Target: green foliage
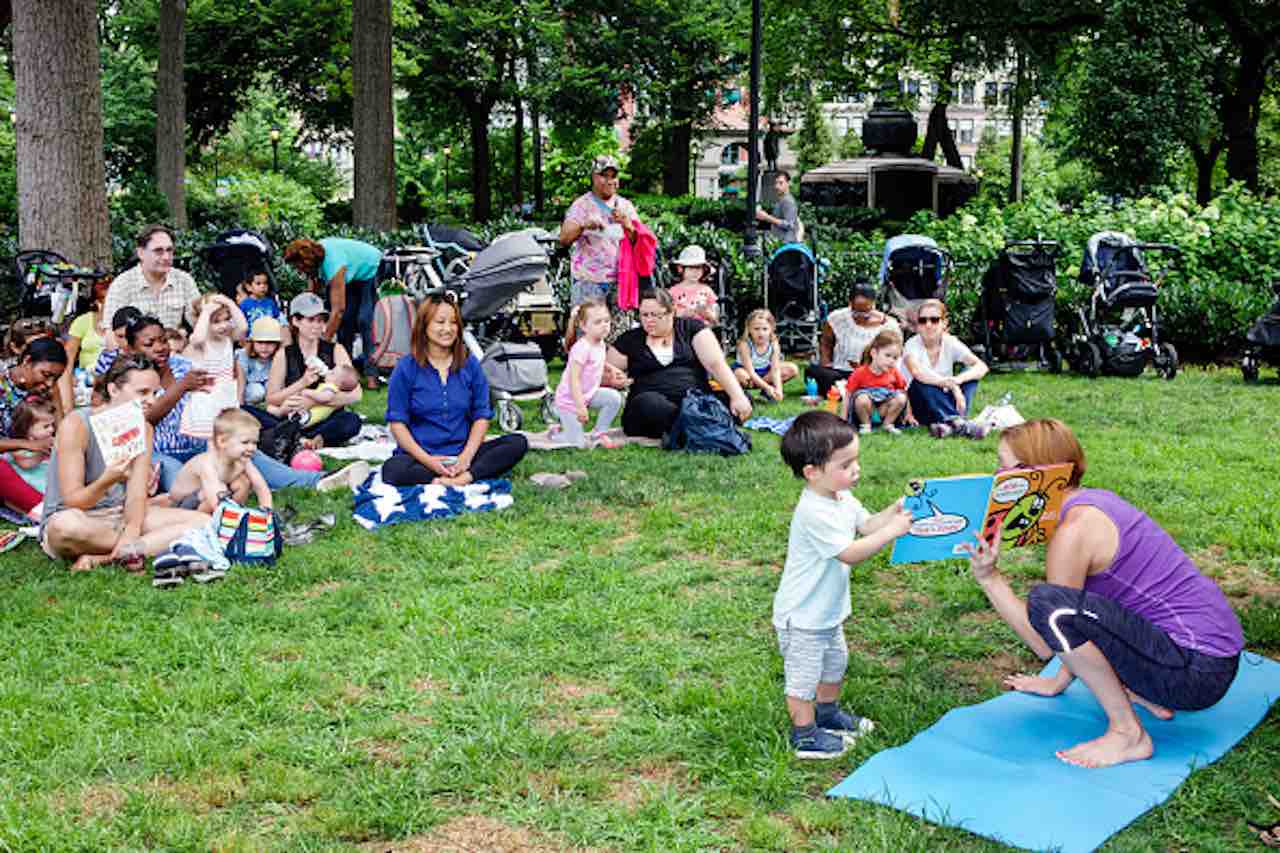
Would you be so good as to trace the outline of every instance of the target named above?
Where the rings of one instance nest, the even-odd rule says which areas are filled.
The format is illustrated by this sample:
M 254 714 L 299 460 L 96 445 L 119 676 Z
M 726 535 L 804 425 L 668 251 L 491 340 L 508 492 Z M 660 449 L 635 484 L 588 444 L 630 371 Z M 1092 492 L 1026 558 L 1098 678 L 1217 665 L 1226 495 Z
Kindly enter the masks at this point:
M 270 172 L 237 171 L 230 174 L 221 174 L 216 186 L 211 172 L 199 172 L 190 179 L 187 186 L 189 215 L 193 225 L 217 224 L 223 227 L 244 227 L 260 229 L 273 223 L 288 222 L 302 233 L 314 232 L 321 224 L 321 204 L 309 189 L 286 175 Z
M 802 124 L 794 139 L 794 148 L 797 154 L 798 168 L 801 174 L 829 162 L 833 158 L 834 144 L 831 129 L 822 111 L 820 102 L 815 96 L 808 99 L 805 105 Z
M 629 173 L 629 158 L 621 152 L 616 134 L 610 126 L 575 128 L 556 126 L 551 133 L 552 146 L 544 157 L 544 189 L 548 205 L 554 209 L 566 209 L 573 200 L 591 187 L 591 164 L 596 156 L 607 154 L 616 157 L 621 168 L 621 177 L 625 187 Z
M 156 136 L 155 85 L 156 63 L 136 43 L 126 43 L 113 47 L 104 44 L 102 51 L 102 75 L 104 155 L 108 181 L 124 183 L 154 175 Z

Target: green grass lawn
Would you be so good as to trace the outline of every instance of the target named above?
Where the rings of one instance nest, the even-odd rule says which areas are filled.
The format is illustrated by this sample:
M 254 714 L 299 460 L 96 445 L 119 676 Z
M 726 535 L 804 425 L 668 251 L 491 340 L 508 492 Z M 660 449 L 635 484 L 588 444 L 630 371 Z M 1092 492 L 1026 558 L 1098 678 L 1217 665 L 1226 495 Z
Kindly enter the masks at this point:
M 753 433 L 754 453 L 731 460 L 636 449 L 531 453 L 514 473 L 516 504 L 506 511 L 365 533 L 350 520 L 348 495 L 280 494 L 306 515 L 338 509 L 338 527 L 312 545 L 289 549 L 274 568 L 238 568 L 222 583 L 156 592 L 146 579 L 111 570 L 73 576 L 28 543 L 0 558 L 0 595 L 5 600 L 0 668 L 0 850 L 169 849 L 632 850 L 992 850 L 999 845 L 868 803 L 824 800 L 823 792 L 877 751 L 903 743 L 952 708 L 997 696 L 1001 675 L 1039 665 L 993 614 L 961 562 L 890 568 L 885 554 L 855 568 L 846 704 L 881 725 L 842 760 L 796 762 L 787 748 L 780 660 L 768 618 L 799 485 L 779 459 L 775 435 Z M 1089 454 L 1086 484 L 1111 488 L 1151 512 L 1225 589 L 1242 618 L 1249 649 L 1280 656 L 1280 386 L 1244 386 L 1237 371 L 1189 371 L 1170 383 L 1154 377 L 1093 380 L 1035 374 L 991 376 L 981 387 L 979 405 L 1010 391 L 1024 416 L 1060 416 L 1076 429 Z M 1278 820 L 1264 793 L 1280 794 L 1280 718 L 1274 713 L 1219 763 L 1193 774 L 1168 802 L 1111 840 L 1109 850 L 1254 850 L 1245 817 Z M 897 497 L 909 476 L 993 470 L 996 443 L 876 435 L 863 442 L 860 499 L 875 510 Z M 1028 549 L 1002 561 L 1021 590 L 1041 576 L 1043 550 Z M 588 470 L 589 478 L 557 493 L 532 487 L 529 473 Z M 758 411 L 781 417 L 802 408 L 790 400 Z M 372 395 L 363 412 L 380 420 L 383 395 Z

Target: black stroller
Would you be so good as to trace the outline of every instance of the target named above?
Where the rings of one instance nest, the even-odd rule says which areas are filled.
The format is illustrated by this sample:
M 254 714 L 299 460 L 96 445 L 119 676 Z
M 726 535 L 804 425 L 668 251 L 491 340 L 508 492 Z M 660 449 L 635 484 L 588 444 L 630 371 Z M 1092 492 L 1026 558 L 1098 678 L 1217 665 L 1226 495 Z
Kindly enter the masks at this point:
M 784 353 L 817 352 L 820 326 L 819 281 L 821 265 L 808 246 L 802 243 L 785 243 L 773 252 L 764 269 L 765 305 L 775 317 L 777 334 Z
M 884 246 L 880 274 L 883 302 L 889 306 L 889 312 L 897 317 L 906 336 L 916 331 L 915 315 L 919 304 L 927 299 L 945 300 L 950 262 L 950 255 L 938 246 L 931 237 L 913 234 L 902 234 L 889 238 Z
M 19 317 L 49 318 L 55 328 L 67 320 L 92 309 L 94 283 L 108 274 L 104 271 L 74 265 L 59 253 L 49 250 L 30 250 L 20 252 L 14 257 L 15 272 L 19 288 Z
M 1277 300 L 1268 313 L 1257 320 L 1246 335 L 1247 346 L 1241 362 L 1242 372 L 1246 382 L 1256 382 L 1259 378 L 1261 364 L 1265 362 L 1273 366 L 1280 367 L 1280 279 L 1271 284 Z
M 240 284 L 256 273 L 265 272 L 270 286 L 270 297 L 279 302 L 273 270 L 273 247 L 270 241 L 259 232 L 245 229 L 232 229 L 218 234 L 214 243 L 202 247 L 198 252 L 198 257 L 217 275 L 217 290 L 235 302 L 244 295 L 237 292 Z
M 441 281 L 458 276 L 465 272 L 479 252 L 486 248 L 487 244 L 479 237 L 466 229 L 434 224 L 427 224 L 418 227 L 417 231 L 426 247 L 436 253 L 432 259 L 432 264 Z
M 544 422 L 554 422 L 553 393 L 547 383 L 548 374 L 546 361 L 539 343 L 512 341 L 519 331 L 520 314 L 513 308 L 519 296 L 545 281 L 550 258 L 534 235 L 528 232 L 516 232 L 500 237 L 478 253 L 466 272 L 445 282 L 445 289 L 461 295 L 461 314 L 466 327 L 463 336 L 468 349 L 480 362 L 489 384 L 499 427 L 509 432 L 520 429 L 524 419 L 516 400 L 540 400 Z
M 1062 370 L 1062 357 L 1054 342 L 1055 328 L 1056 261 L 1060 248 L 1058 242 L 1037 240 L 1008 242 L 983 276 L 981 298 L 973 322 L 973 334 L 982 357 L 989 365 L 1023 366 L 1032 360 L 1056 374 Z
M 1143 255 L 1149 252 L 1179 253 L 1178 247 L 1167 244 L 1139 243 L 1124 233 L 1103 230 L 1088 240 L 1079 280 L 1094 287 L 1088 306 L 1077 309 L 1078 326 L 1073 335 L 1068 359 L 1074 370 L 1092 377 L 1104 374 L 1133 377 L 1141 374 L 1149 361 L 1164 379 L 1174 379 L 1178 368 L 1178 357 L 1174 346 L 1159 341 L 1159 326 L 1156 308 L 1159 284 L 1148 272 Z

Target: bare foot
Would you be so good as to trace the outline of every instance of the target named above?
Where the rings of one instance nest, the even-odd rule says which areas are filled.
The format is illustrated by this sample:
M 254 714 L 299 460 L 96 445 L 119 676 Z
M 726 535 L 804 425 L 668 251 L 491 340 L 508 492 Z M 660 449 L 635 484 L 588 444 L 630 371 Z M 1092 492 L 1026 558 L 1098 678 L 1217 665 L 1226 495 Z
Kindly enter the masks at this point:
M 1150 758 L 1154 752 L 1152 741 L 1144 729 L 1139 728 L 1136 732 L 1128 732 L 1110 729 L 1101 737 L 1055 753 L 1060 760 L 1073 765 L 1088 768 L 1100 768 Z
M 1125 688 L 1130 701 L 1146 709 L 1159 719 L 1164 720 L 1170 720 L 1174 718 L 1175 714 L 1173 710 L 1145 699 L 1127 688 Z
M 89 571 L 99 566 L 113 562 L 113 558 L 110 554 L 102 555 L 103 554 L 90 555 L 86 554 L 81 556 L 74 561 L 70 567 L 70 571 L 77 572 L 82 572 Z

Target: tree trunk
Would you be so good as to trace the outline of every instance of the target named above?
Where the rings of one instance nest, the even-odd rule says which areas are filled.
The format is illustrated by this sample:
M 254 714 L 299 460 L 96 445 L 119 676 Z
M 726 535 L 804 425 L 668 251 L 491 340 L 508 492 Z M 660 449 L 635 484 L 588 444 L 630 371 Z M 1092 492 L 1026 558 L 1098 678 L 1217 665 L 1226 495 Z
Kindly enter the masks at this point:
M 542 158 L 542 137 L 540 123 L 540 113 L 537 102 L 535 100 L 531 105 L 532 154 L 533 166 L 533 188 L 535 209 L 540 215 L 543 211 L 544 205 L 543 163 Z
M 674 123 L 667 125 L 663 132 L 663 194 L 670 196 L 681 196 L 689 193 L 690 173 L 690 155 L 692 140 L 692 126 L 690 120 L 677 118 Z
M 486 222 L 492 217 L 492 199 L 490 183 L 490 149 L 488 126 L 492 105 L 473 105 L 469 112 L 470 147 L 472 156 L 471 170 L 473 202 L 472 219 L 476 222 Z
M 1261 98 L 1266 85 L 1265 47 L 1251 42 L 1242 44 L 1236 84 L 1221 100 L 1220 114 L 1227 145 L 1226 171 L 1230 179 L 1243 182 L 1250 191 L 1257 192 L 1259 184 L 1258 144 L 1257 135 Z
M 513 201 L 518 210 L 523 205 L 524 127 L 524 102 L 517 89 L 513 104 L 514 108 L 513 139 L 513 174 L 512 179 Z M 511 61 L 511 69 L 510 73 L 513 86 L 518 86 L 519 79 L 516 73 L 516 61 L 514 56 Z
M 1203 206 L 1209 204 L 1213 196 L 1212 178 L 1217 161 L 1224 146 L 1224 139 L 1216 138 L 1209 143 L 1206 149 L 1197 144 L 1189 146 L 1197 169 L 1197 203 Z
M 103 146 L 102 102 L 96 4 L 73 0 L 29 0 L 14 4 L 13 36 L 16 98 L 16 146 L 20 247 L 53 249 L 75 262 L 109 269 L 111 264 L 111 237 L 108 223 Z
M 352 0 L 352 71 L 353 93 L 354 167 L 353 223 L 357 226 L 383 231 L 395 230 L 396 225 L 396 192 L 394 150 L 394 122 L 392 106 L 391 39 L 391 0 Z
M 159 19 L 159 53 L 156 80 L 156 178 L 160 190 L 167 200 L 172 224 L 179 229 L 187 228 L 187 214 L 185 200 L 185 120 L 186 104 L 183 77 L 184 69 L 186 0 L 161 0 Z
M 1011 204 L 1020 202 L 1022 198 L 1023 121 L 1025 101 L 1025 56 L 1020 48 L 1017 52 L 1015 83 L 1011 107 L 1012 132 L 1010 158 L 1010 178 L 1008 199 Z

